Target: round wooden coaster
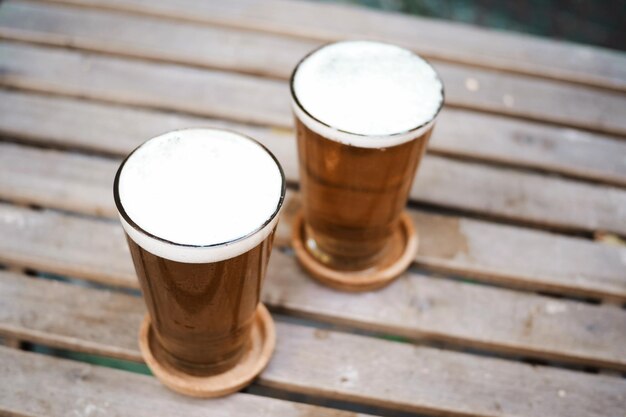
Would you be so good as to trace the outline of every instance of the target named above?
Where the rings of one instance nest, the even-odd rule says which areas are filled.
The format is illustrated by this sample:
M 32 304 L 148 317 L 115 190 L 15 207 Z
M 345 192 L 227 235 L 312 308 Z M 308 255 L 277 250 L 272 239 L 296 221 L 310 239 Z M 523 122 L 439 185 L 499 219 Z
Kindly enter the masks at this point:
M 388 284 L 404 272 L 415 259 L 418 248 L 418 235 L 411 219 L 406 212 L 402 214 L 398 229 L 394 232 L 392 246 L 398 249 L 389 251 L 389 256 L 375 266 L 365 270 L 353 271 L 342 271 L 331 269 L 312 256 L 306 248 L 304 241 L 304 218 L 301 210 L 295 217 L 292 230 L 292 245 L 299 263 L 316 279 L 327 286 L 343 291 L 358 292 L 374 290 L 382 287 Z
M 139 340 L 140 350 L 147 365 L 160 382 L 172 390 L 189 396 L 207 398 L 223 396 L 233 393 L 250 384 L 255 377 L 262 372 L 268 363 L 275 347 L 276 337 L 274 322 L 268 310 L 263 304 L 259 304 L 251 333 L 251 342 L 247 351 L 237 365 L 224 373 L 205 377 L 186 374 L 167 363 L 157 361 L 152 351 L 152 345 L 154 338 L 152 334 L 150 317 L 147 313 L 140 329 Z

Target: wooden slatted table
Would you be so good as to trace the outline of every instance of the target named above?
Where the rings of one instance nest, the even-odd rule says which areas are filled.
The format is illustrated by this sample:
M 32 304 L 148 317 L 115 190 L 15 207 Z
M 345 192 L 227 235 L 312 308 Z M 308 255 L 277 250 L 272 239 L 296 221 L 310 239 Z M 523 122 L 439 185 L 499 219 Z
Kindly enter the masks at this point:
M 280 0 L 195 1 L 191 0 L 4 0 L 0 5 L 0 259 L 0 329 L 6 346 L 0 348 L 0 414 L 27 416 L 181 415 L 190 416 L 353 416 L 360 412 L 379 415 L 512 416 L 626 416 L 626 246 L 606 243 L 626 236 L 626 55 L 604 50 L 338 5 Z M 270 366 L 247 391 L 220 400 L 191 400 L 164 389 L 153 377 L 83 362 L 95 358 L 142 362 L 135 336 L 145 309 L 112 199 L 112 177 L 122 157 L 145 139 L 171 129 L 207 125 L 227 127 L 257 137 L 278 156 L 291 185 L 263 296 L 278 322 L 278 346 Z M 290 222 L 299 205 L 297 161 L 286 80 L 298 59 L 320 43 L 347 38 L 379 39 L 408 47 L 431 59 L 446 83 L 447 102 L 411 193 L 409 211 L 421 234 L 421 246 L 413 267 L 394 284 L 378 292 L 354 295 L 336 292 L 314 283 L 298 266 L 289 248 Z

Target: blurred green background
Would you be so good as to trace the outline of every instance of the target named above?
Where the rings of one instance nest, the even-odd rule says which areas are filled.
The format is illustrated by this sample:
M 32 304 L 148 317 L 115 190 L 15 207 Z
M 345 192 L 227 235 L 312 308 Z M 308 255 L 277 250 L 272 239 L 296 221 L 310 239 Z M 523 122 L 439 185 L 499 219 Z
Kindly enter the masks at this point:
M 451 20 L 489 28 L 513 31 L 553 38 L 626 51 L 626 0 L 512 0 L 508 1 L 498 0 L 317 0 L 324 2 L 360 5 L 380 10 L 394 11 L 426 17 Z

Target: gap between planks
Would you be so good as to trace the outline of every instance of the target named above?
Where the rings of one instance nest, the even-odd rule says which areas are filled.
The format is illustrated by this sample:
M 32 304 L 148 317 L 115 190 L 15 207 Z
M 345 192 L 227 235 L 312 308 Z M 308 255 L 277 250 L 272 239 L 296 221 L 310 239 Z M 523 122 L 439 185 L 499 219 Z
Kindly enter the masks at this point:
M 257 381 L 261 384 L 290 392 L 307 394 L 399 410 L 437 415 L 464 416 L 474 415 L 527 416 L 561 415 L 576 416 L 600 416 L 620 410 L 626 400 L 626 381 L 612 377 L 574 372 L 458 353 L 277 322 L 278 337 L 277 348 L 270 364 Z M 32 327 L 36 336 L 39 330 L 48 335 L 51 345 L 57 340 L 72 340 L 65 346 L 88 351 L 95 345 L 99 346 L 98 354 L 126 350 L 136 360 L 142 360 L 136 345 L 136 330 L 144 314 L 144 307 L 138 298 L 98 290 L 76 287 L 61 283 L 16 276 L 0 273 L 0 282 L 5 288 L 0 297 L 19 296 L 24 302 L 11 306 L 12 318 L 26 334 Z M 100 381 L 81 374 L 83 381 Z M 46 309 L 45 317 L 39 313 L 44 304 Z M 2 362 L 14 364 L 20 361 L 11 360 Z M 14 357 L 24 353 L 8 353 Z M 89 341 L 88 348 L 81 344 Z
M 129 12 L 137 15 L 151 16 L 192 23 L 216 25 L 283 35 L 322 42 L 359 38 L 383 40 L 413 49 L 427 57 L 457 63 L 585 84 L 611 89 L 626 91 L 626 58 L 618 53 L 605 49 L 554 41 L 531 36 L 488 30 L 465 25 L 386 12 L 382 13 L 365 9 L 338 5 L 275 0 L 265 1 L 263 7 L 246 0 L 230 1 L 219 5 L 211 2 L 179 1 L 113 0 L 53 0 L 49 3 L 74 5 L 101 11 L 107 10 Z

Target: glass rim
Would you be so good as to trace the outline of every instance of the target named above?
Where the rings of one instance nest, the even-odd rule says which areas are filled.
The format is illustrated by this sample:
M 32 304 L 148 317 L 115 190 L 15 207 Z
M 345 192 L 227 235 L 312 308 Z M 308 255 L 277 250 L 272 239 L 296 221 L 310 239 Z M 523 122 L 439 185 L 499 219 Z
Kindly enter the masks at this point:
M 410 49 L 391 43 L 382 41 L 365 39 L 353 39 L 351 40 L 344 40 L 324 43 L 309 52 L 298 61 L 291 74 L 289 81 L 289 87 L 293 105 L 312 120 L 325 128 L 330 129 L 339 133 L 357 138 L 383 138 L 387 139 L 408 136 L 420 137 L 419 130 L 426 129 L 429 125 L 433 124 L 443 107 L 445 100 L 445 91 L 443 81 L 438 72 L 429 61 Z M 407 130 L 390 134 L 374 135 L 362 134 L 340 129 L 320 120 L 309 112 L 302 104 L 298 98 L 295 90 L 294 83 L 295 77 L 301 65 L 310 57 L 317 52 L 327 47 L 332 45 L 352 42 L 372 42 L 400 48 L 407 51 L 424 61 L 434 72 L 441 85 L 441 101 L 437 109 L 432 118 L 417 126 Z M 410 138 L 405 141 L 410 141 Z
M 118 213 L 128 225 L 140 233 L 159 242 L 181 248 L 195 248 L 202 249 L 217 248 L 226 246 L 241 242 L 261 232 L 275 220 L 280 212 L 284 203 L 286 192 L 286 180 L 283 168 L 276 157 L 267 147 L 257 140 L 251 137 L 229 129 L 225 129 L 217 127 L 203 127 L 201 128 L 189 128 L 172 130 L 153 137 L 145 141 L 139 145 L 125 157 L 118 168 L 114 179 L 113 188 L 114 199 Z M 135 222 L 128 214 L 124 208 L 119 191 L 119 183 L 121 174 L 126 163 L 132 155 L 152 140 L 169 133 L 178 132 L 183 132 L 188 130 L 216 130 L 233 134 L 249 141 L 257 145 L 270 156 L 275 163 L 279 171 L 281 178 L 281 194 L 276 209 L 262 225 L 245 235 L 232 240 L 204 245 L 178 243 L 158 236 L 144 229 Z

